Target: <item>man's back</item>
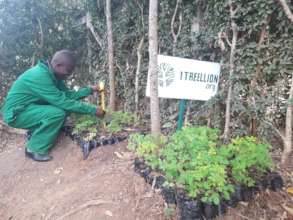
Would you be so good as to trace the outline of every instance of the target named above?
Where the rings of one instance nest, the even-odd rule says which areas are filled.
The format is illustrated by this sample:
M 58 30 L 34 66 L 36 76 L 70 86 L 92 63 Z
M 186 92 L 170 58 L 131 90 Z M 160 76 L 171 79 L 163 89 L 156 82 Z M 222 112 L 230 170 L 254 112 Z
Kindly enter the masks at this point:
M 37 65 L 31 68 L 23 73 L 18 78 L 13 84 L 7 95 L 3 109 L 4 120 L 9 123 L 13 119 L 14 115 L 18 112 L 23 110 L 27 106 L 33 103 L 41 103 L 42 99 L 40 98 L 39 94 L 36 93 L 34 88 L 44 83 L 56 81 L 53 74 L 49 70 L 45 63 L 40 61 Z

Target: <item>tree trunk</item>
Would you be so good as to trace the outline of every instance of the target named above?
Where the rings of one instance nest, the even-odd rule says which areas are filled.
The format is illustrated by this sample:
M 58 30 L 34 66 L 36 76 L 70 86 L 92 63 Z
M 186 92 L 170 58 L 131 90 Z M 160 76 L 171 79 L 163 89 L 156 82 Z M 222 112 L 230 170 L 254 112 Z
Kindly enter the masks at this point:
M 292 72 L 292 76 L 291 81 L 292 79 L 291 86 L 288 101 L 288 106 L 286 112 L 286 119 L 284 143 L 284 149 L 282 155 L 281 162 L 284 166 L 288 160 L 288 156 L 289 158 L 291 151 L 292 153 L 292 108 L 293 88 L 293 74 Z M 285 0 L 278 0 L 282 7 L 289 20 L 293 23 L 293 15 L 290 9 Z
M 223 137 L 224 141 L 227 141 L 229 136 L 230 128 L 230 113 L 232 94 L 232 87 L 233 89 L 232 76 L 234 75 L 235 67 L 234 61 L 235 57 L 235 53 L 237 40 L 237 36 L 238 32 L 237 29 L 237 25 L 235 22 L 234 17 L 237 10 L 233 8 L 232 0 L 229 0 L 230 14 L 231 23 L 232 33 L 232 41 L 230 50 L 229 71 L 229 78 L 228 83 L 229 85 L 227 98 L 226 103 L 225 122 Z
M 148 73 L 150 77 L 150 99 L 151 121 L 151 129 L 152 135 L 157 136 L 159 136 L 161 132 L 160 125 L 160 112 L 159 108 L 158 87 L 158 79 L 157 66 L 158 44 L 158 1 L 156 0 L 150 0 L 149 7 L 149 68 Z
M 293 74 L 292 72 L 291 85 L 288 101 L 288 106 L 286 112 L 286 119 L 284 143 L 284 149 L 282 155 L 281 162 L 283 165 L 287 162 L 291 152 L 292 152 L 292 108 L 293 90 Z
M 255 106 L 255 110 L 256 109 L 255 96 L 254 96 L 259 79 L 261 79 L 262 68 L 262 64 L 259 61 L 260 51 L 266 36 L 267 32 L 267 27 L 271 19 L 271 15 L 269 15 L 264 21 L 264 22 L 261 29 L 259 39 L 256 50 L 258 54 L 258 57 L 256 69 L 252 79 L 251 78 L 250 86 L 249 91 L 250 89 L 250 95 L 248 100 L 250 106 Z M 250 135 L 255 136 L 257 136 L 257 126 L 258 122 L 257 117 L 257 113 L 256 111 L 254 116 L 253 114 L 250 123 L 250 132 L 249 130 Z
M 94 77 L 94 84 L 98 84 L 98 82 L 96 80 L 97 77 L 93 75 L 93 69 L 91 64 L 92 54 L 91 44 L 90 35 L 90 30 L 87 30 L 87 36 L 86 40 L 87 48 L 87 61 L 86 61 L 88 68 L 88 75 L 92 77 Z M 88 97 L 90 103 L 97 104 L 98 104 L 98 97 L 96 92 L 95 91 L 93 95 Z
M 135 77 L 135 108 L 136 114 L 138 114 L 139 108 L 139 102 L 138 104 L 139 98 L 139 77 L 141 69 L 142 57 L 142 52 L 144 40 L 144 36 L 143 36 L 140 41 L 137 50 L 137 65 Z
M 137 64 L 135 78 L 135 111 L 138 116 L 139 112 L 139 78 L 141 70 L 141 66 L 143 58 L 143 52 L 145 36 L 144 27 L 145 27 L 144 22 L 144 14 L 143 5 L 142 3 L 141 5 L 139 0 L 136 0 L 135 2 L 139 9 L 141 17 L 141 38 L 137 48 Z
M 32 68 L 36 63 L 36 59 L 42 58 L 43 56 L 44 37 L 43 29 L 41 21 L 39 18 L 37 18 L 38 26 L 39 31 L 37 35 L 37 39 L 38 39 L 38 34 L 39 36 L 39 41 L 37 40 L 38 44 L 38 48 L 36 52 L 34 52 L 32 57 L 31 66 Z
M 107 30 L 108 50 L 108 60 L 109 74 L 110 94 L 109 105 L 110 109 L 114 111 L 115 109 L 116 98 L 115 85 L 115 81 L 114 62 L 114 52 L 112 27 L 111 8 L 111 0 L 106 0 L 106 14 L 107 26 Z

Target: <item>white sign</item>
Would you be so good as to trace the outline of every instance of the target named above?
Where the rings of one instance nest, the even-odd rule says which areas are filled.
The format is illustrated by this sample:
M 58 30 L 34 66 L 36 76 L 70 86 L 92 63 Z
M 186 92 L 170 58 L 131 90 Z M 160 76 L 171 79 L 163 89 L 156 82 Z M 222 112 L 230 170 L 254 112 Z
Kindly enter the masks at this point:
M 159 97 L 164 98 L 186 99 L 195 100 L 207 100 L 216 94 L 218 86 L 220 70 L 220 64 L 211 62 L 201 61 L 161 55 L 158 55 L 158 89 Z M 150 81 L 148 76 L 146 95 L 150 97 Z

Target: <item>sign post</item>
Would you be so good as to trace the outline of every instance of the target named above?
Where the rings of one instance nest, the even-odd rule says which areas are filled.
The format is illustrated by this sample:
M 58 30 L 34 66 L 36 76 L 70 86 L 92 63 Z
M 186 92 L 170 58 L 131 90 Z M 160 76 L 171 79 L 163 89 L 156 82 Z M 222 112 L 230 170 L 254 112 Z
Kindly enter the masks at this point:
M 158 93 L 159 97 L 164 98 L 171 98 L 180 100 L 179 109 L 179 114 L 177 130 L 179 130 L 182 128 L 184 115 L 186 104 L 186 100 L 201 100 L 205 101 L 208 100 L 216 94 L 218 86 L 220 70 L 220 64 L 218 63 L 195 60 L 162 55 L 158 55 Z M 148 79 L 146 91 L 146 95 L 150 97 L 150 81 L 148 75 Z
M 184 119 L 184 115 L 186 106 L 186 101 L 185 99 L 181 99 L 179 103 L 179 114 L 177 126 L 177 131 L 182 129 Z

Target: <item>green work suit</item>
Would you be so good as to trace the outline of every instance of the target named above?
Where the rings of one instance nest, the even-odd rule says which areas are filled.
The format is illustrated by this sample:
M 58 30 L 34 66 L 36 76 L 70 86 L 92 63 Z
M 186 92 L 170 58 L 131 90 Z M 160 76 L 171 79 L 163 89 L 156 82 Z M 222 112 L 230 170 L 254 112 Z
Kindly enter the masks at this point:
M 92 91 L 90 87 L 83 88 L 78 91 L 69 90 L 65 85 L 64 80 L 58 80 L 53 72 L 44 61 L 39 61 L 37 65 L 28 70 L 18 77 L 18 78 L 13 84 L 6 98 L 2 111 L 4 121 L 12 127 L 31 130 L 32 135 L 26 146 L 30 151 L 43 154 L 48 152 L 48 151 L 52 146 L 63 124 L 67 114 L 72 112 L 88 114 L 95 114 L 97 107 L 77 100 L 91 94 Z

